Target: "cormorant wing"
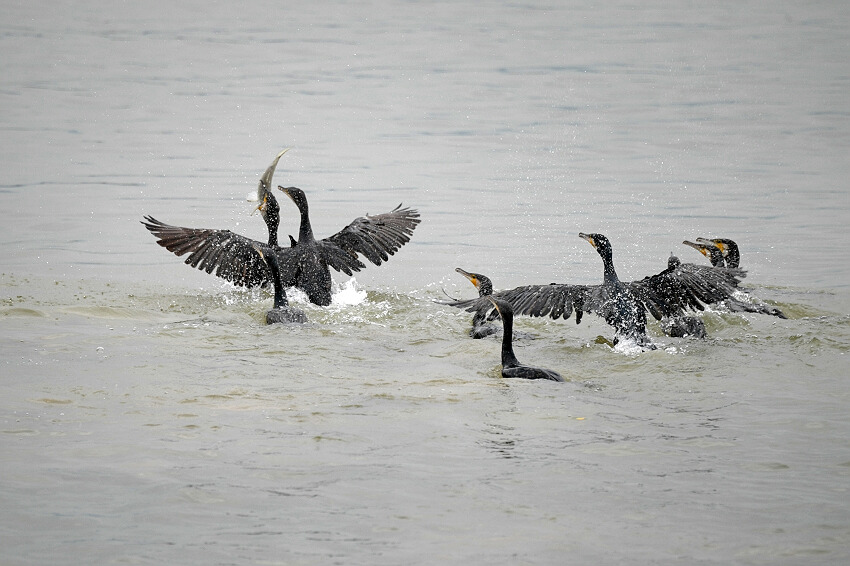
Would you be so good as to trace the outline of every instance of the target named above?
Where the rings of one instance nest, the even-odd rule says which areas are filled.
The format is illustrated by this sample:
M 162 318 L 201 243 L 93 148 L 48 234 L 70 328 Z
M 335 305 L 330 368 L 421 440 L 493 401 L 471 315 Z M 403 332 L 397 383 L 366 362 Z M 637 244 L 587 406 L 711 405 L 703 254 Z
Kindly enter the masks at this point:
M 655 319 L 683 314 L 687 310 L 704 310 L 704 305 L 724 301 L 742 310 L 750 305 L 734 299 L 733 294 L 746 272 L 736 268 L 723 268 L 685 263 L 675 266 L 641 280 L 622 284 Z M 553 284 L 546 285 L 530 285 L 497 292 L 493 296 L 505 300 L 512 305 L 515 314 L 530 316 L 549 316 L 554 319 L 561 318 L 568 319 L 575 311 L 577 324 L 585 311 L 601 315 L 608 298 L 603 285 Z M 486 297 L 441 303 L 473 312 L 488 311 L 491 307 Z M 492 314 L 487 318 L 494 318 Z
M 580 323 L 582 312 L 594 312 L 601 307 L 593 297 L 592 286 L 560 284 L 553 284 L 546 285 L 527 285 L 508 290 L 492 293 L 491 297 L 502 299 L 510 304 L 515 314 L 520 315 L 543 317 L 547 315 L 554 319 L 561 317 L 567 320 L 575 310 L 577 323 Z M 472 299 L 440 303 L 480 314 L 483 311 L 487 311 L 494 307 L 486 295 Z M 492 314 L 488 318 L 492 319 L 497 317 Z
M 248 287 L 262 286 L 271 281 L 267 266 L 254 248 L 255 244 L 265 253 L 276 253 L 280 264 L 283 278 L 291 271 L 292 255 L 288 248 L 271 248 L 265 243 L 256 241 L 227 230 L 190 228 L 168 225 L 150 216 L 145 216 L 144 226 L 156 237 L 159 245 L 179 256 L 189 253 L 184 263 L 222 278 L 236 285 Z
M 420 221 L 418 211 L 409 207 L 401 208 L 401 204 L 390 212 L 358 218 L 339 232 L 320 241 L 321 249 L 325 252 L 328 265 L 351 276 L 351 271 L 356 271 L 365 266 L 357 259 L 356 254 L 362 254 L 376 266 L 385 261 L 407 242 L 416 226 Z M 332 244 L 352 256 L 359 266 L 356 270 L 343 254 L 330 252 L 328 244 Z
M 704 305 L 733 299 L 733 294 L 740 282 L 746 275 L 746 271 L 736 268 L 717 267 L 687 263 L 682 263 L 666 269 L 658 274 L 646 277 L 642 280 L 623 283 L 631 292 L 658 321 L 665 316 L 677 316 L 683 314 L 685 310 L 704 310 Z

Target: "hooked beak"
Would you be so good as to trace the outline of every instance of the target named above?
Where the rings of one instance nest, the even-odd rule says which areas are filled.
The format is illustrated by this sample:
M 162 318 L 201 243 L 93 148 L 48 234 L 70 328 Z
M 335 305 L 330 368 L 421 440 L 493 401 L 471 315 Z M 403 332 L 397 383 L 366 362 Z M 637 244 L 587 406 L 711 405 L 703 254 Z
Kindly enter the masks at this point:
M 456 268 L 456 271 L 464 276 L 477 288 L 479 287 L 479 282 L 476 276 L 460 268 Z
M 592 236 L 584 233 L 579 233 L 579 237 L 583 238 L 584 239 L 591 244 L 594 248 L 595 250 L 596 246 L 596 243 Z
M 697 242 L 707 245 L 714 246 L 718 248 L 725 255 L 726 251 L 725 246 L 721 241 L 703 238 L 697 238 Z
M 278 185 L 278 189 L 285 194 L 294 202 L 295 202 L 293 195 L 289 192 L 289 188 Z
M 695 249 L 708 258 L 708 251 L 706 245 L 701 244 L 692 242 L 686 240 L 682 243 Z M 712 246 L 715 244 L 711 244 Z

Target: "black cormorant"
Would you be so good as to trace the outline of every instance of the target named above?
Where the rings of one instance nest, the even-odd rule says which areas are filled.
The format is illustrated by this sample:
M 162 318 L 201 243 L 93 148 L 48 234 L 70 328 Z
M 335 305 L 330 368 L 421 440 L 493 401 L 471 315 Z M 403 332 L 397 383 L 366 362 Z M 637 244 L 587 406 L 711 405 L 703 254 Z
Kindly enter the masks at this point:
M 277 156 L 261 179 L 258 191 L 261 200 L 260 209 L 269 231 L 269 244 L 261 243 L 228 230 L 188 228 L 168 225 L 147 215 L 142 223 L 156 237 L 159 244 L 178 256 L 189 254 L 185 260 L 186 264 L 216 275 L 236 285 L 250 287 L 267 285 L 271 280 L 267 266 L 252 246 L 258 243 L 265 254 L 274 253 L 279 261 L 282 285 L 297 286 L 306 292 L 311 302 L 320 305 L 330 305 L 331 278 L 328 267 L 350 275 L 366 267 L 357 254 L 361 254 L 378 266 L 406 243 L 420 220 L 416 210 L 399 206 L 387 213 L 357 218 L 339 232 L 327 238 L 288 247 L 277 246 L 277 232 L 279 220 L 276 202 L 268 189 L 277 163 L 285 151 Z M 306 199 L 302 214 L 302 234 L 305 227 L 303 220 L 306 215 Z M 308 219 L 306 232 L 312 235 Z
M 486 296 L 486 300 L 490 301 L 499 313 L 502 319 L 504 327 L 501 350 L 502 377 L 507 378 L 538 379 L 544 379 L 561 382 L 565 381 L 561 375 L 552 370 L 522 365 L 515 356 L 512 345 L 513 311 L 509 303 L 491 296 Z
M 724 238 L 707 239 L 703 238 L 697 238 L 697 243 L 686 241 L 682 242 L 696 249 L 709 258 L 713 266 L 721 267 L 725 264 L 729 268 L 738 268 L 740 263 L 740 254 L 738 246 L 733 240 Z M 734 312 L 749 312 L 759 314 L 765 314 L 784 319 L 788 317 L 778 308 L 749 300 L 744 300 L 734 297 L 723 300 L 724 305 Z M 740 293 L 748 296 L 744 291 L 739 289 Z
M 696 243 L 685 240 L 682 243 L 695 249 L 710 260 L 712 266 L 717 267 L 724 267 L 725 265 L 723 254 L 719 247 L 712 243 Z
M 604 277 L 602 285 L 575 285 L 565 284 L 531 285 L 494 293 L 493 297 L 503 299 L 511 304 L 515 314 L 568 319 L 575 311 L 578 324 L 583 312 L 592 312 L 604 318 L 615 330 L 615 342 L 619 337 L 631 338 L 643 346 L 653 348 L 646 334 L 646 310 L 659 321 L 663 317 L 680 316 L 687 310 L 704 310 L 704 305 L 717 302 L 731 296 L 745 274 L 743 270 L 671 262 L 664 271 L 637 281 L 624 283 L 620 281 L 614 268 L 610 242 L 603 234 L 580 234 L 580 236 L 592 244 L 603 259 Z M 490 309 L 489 302 L 483 298 L 448 303 L 471 312 Z
M 331 278 L 328 266 L 338 269 L 346 265 L 356 272 L 352 259 L 362 266 L 357 257 L 357 253 L 362 254 L 375 265 L 379 265 L 408 241 L 419 220 L 419 213 L 415 210 L 399 206 L 388 213 L 357 219 L 337 234 L 318 241 L 314 236 L 309 216 L 309 209 L 305 193 L 299 187 L 277 187 L 290 198 L 298 208 L 300 213 L 299 235 L 294 247 L 288 248 L 293 252 L 282 260 L 282 270 L 294 276 L 296 286 L 304 290 L 312 302 L 319 305 L 328 305 L 331 301 Z
M 701 238 L 697 238 L 697 242 L 703 244 L 716 246 L 722 254 L 726 263 L 726 267 L 735 268 L 739 267 L 740 259 L 740 254 L 738 246 L 735 241 L 725 238 L 715 238 L 711 239 Z
M 483 338 L 492 334 L 499 332 L 500 329 L 495 325 L 486 322 L 487 314 L 487 310 L 482 310 L 475 313 L 472 320 L 472 327 L 470 330 L 470 336 L 475 339 Z M 478 289 L 479 297 L 484 297 L 492 294 L 493 288 L 491 280 L 487 277 L 481 274 L 468 272 L 460 268 L 456 268 L 456 271 L 464 276 Z
M 280 276 L 279 266 L 276 254 L 272 253 L 264 254 L 260 247 L 255 244 L 254 248 L 267 265 L 270 273 L 274 288 L 274 301 L 272 310 L 267 311 L 266 316 L 266 324 L 285 323 L 303 323 L 307 322 L 306 314 L 300 309 L 289 306 L 287 298 Z
M 679 316 L 665 317 L 660 321 L 660 327 L 665 334 L 672 337 L 689 337 L 701 339 L 706 338 L 707 334 L 703 320 L 699 317 L 688 315 L 677 315 Z M 668 269 L 673 270 L 681 265 L 679 258 L 671 254 L 668 260 Z M 722 255 L 720 259 L 722 264 Z

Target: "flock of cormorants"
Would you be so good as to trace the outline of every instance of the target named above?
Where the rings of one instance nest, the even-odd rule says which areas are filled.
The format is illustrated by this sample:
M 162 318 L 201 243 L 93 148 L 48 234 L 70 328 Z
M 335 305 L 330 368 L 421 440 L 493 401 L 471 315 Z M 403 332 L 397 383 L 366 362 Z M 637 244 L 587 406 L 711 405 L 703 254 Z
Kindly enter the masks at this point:
M 718 238 L 682 242 L 710 258 L 711 266 L 683 263 L 671 254 L 666 270 L 637 281 L 621 282 L 614 267 L 612 246 L 606 235 L 578 233 L 599 252 L 603 262 L 603 282 L 598 285 L 547 284 L 523 286 L 495 293 L 489 277 L 457 268 L 478 290 L 478 298 L 440 302 L 474 313 L 470 335 L 478 339 L 501 331 L 493 322 L 498 318 L 502 319 L 502 377 L 564 381 L 556 371 L 526 366 L 518 361 L 513 350 L 513 317 L 519 315 L 568 319 L 574 312 L 577 325 L 585 312 L 597 314 L 614 329 L 613 345 L 626 338 L 647 349 L 656 348 L 646 334 L 646 312 L 651 314 L 669 336 L 706 337 L 702 319 L 686 315 L 687 311 L 703 311 L 706 305 L 722 304 L 731 311 L 760 313 L 785 318 L 780 309 L 737 297 L 745 295 L 738 285 L 747 273 L 740 268 L 740 250 L 733 240 Z M 269 231 L 267 244 L 226 230 L 188 228 L 169 225 L 147 215 L 142 223 L 157 239 L 157 243 L 178 256 L 188 254 L 185 263 L 243 287 L 274 286 L 274 308 L 266 313 L 266 323 L 304 323 L 308 319 L 302 310 L 289 306 L 285 287 L 297 287 L 305 292 L 311 303 L 322 306 L 331 304 L 331 268 L 349 275 L 366 267 L 359 255 L 379 266 L 407 242 L 420 221 L 418 210 L 399 206 L 384 214 L 361 216 L 332 236 L 316 240 L 312 229 L 305 192 L 297 187 L 276 187 L 294 202 L 301 216 L 297 241 L 290 234 L 288 247 L 278 245 L 280 208 L 271 189 L 273 174 L 285 150 L 280 152 L 262 175 L 257 191 L 258 209 Z

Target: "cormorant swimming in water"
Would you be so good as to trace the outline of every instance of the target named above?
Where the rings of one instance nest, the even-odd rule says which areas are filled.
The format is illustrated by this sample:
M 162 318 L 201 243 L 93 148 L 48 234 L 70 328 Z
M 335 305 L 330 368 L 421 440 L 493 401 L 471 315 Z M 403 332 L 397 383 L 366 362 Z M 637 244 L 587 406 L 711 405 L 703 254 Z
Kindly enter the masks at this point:
M 259 245 L 253 245 L 254 249 L 266 263 L 270 271 L 274 287 L 274 301 L 272 310 L 267 311 L 266 316 L 266 324 L 285 323 L 306 323 L 307 319 L 306 314 L 300 309 L 289 306 L 286 294 L 280 278 L 279 264 L 275 253 L 264 254 Z
M 486 323 L 487 313 L 484 309 L 475 313 L 472 320 L 472 327 L 470 330 L 470 336 L 475 339 L 479 339 L 498 332 L 499 328 L 495 325 Z M 459 267 L 454 270 L 464 276 L 478 289 L 479 297 L 483 297 L 493 294 L 493 289 L 492 283 L 489 278 L 481 274 L 467 272 Z
M 741 270 L 671 262 L 664 271 L 637 281 L 624 283 L 619 280 L 614 267 L 610 242 L 604 235 L 579 233 L 580 237 L 592 244 L 603 259 L 604 277 L 602 285 L 574 285 L 566 284 L 530 285 L 493 293 L 492 297 L 503 299 L 511 304 L 515 314 L 568 319 L 575 310 L 578 324 L 583 312 L 593 312 L 605 319 L 615 330 L 615 343 L 620 338 L 631 338 L 644 347 L 653 348 L 646 334 L 646 310 L 658 320 L 664 317 L 680 316 L 687 310 L 704 310 L 704 306 L 730 297 L 746 273 Z M 491 308 L 484 298 L 446 303 L 473 312 Z
M 331 301 L 331 279 L 328 267 L 344 266 L 348 261 L 350 269 L 357 271 L 351 260 L 357 261 L 357 253 L 362 254 L 374 264 L 379 265 L 408 241 L 412 232 L 420 221 L 418 212 L 400 205 L 388 213 L 357 219 L 337 234 L 318 241 L 314 236 L 309 216 L 309 210 L 305 192 L 298 187 L 277 187 L 298 206 L 300 214 L 299 235 L 291 254 L 282 260 L 283 271 L 295 276 L 295 285 L 305 291 L 312 302 L 319 305 L 328 305 Z
M 666 317 L 661 320 L 660 325 L 663 332 L 667 335 L 673 337 L 690 337 L 702 339 L 706 337 L 707 333 L 703 320 L 699 317 L 687 315 Z M 675 269 L 681 265 L 679 258 L 671 254 L 668 260 L 668 269 Z M 720 259 L 722 264 L 722 255 Z
M 711 239 L 701 238 L 697 238 L 697 242 L 703 244 L 716 246 L 722 254 L 725 261 L 726 267 L 735 268 L 739 267 L 740 259 L 740 255 L 738 245 L 733 240 L 725 238 L 715 238 Z
M 740 255 L 738 245 L 732 239 L 720 238 L 711 239 L 697 238 L 697 243 L 685 241 L 683 243 L 696 249 L 709 258 L 714 267 L 723 267 L 725 262 L 726 268 L 738 268 L 740 263 Z M 766 314 L 784 319 L 788 317 L 778 308 L 759 303 L 755 303 L 731 297 L 722 302 L 733 312 L 750 312 L 758 314 Z
M 509 303 L 491 296 L 486 296 L 486 300 L 490 301 L 502 318 L 504 329 L 503 333 L 501 351 L 502 377 L 507 378 L 538 379 L 544 379 L 561 382 L 565 381 L 561 375 L 552 370 L 522 365 L 515 356 L 512 345 L 513 311 Z
M 378 266 L 385 261 L 410 239 L 411 234 L 420 221 L 416 210 L 399 206 L 387 213 L 357 218 L 339 232 L 327 238 L 302 242 L 305 246 L 283 247 L 277 245 L 278 220 L 276 202 L 268 189 L 278 160 L 286 152 L 281 152 L 260 180 L 258 195 L 262 201 L 259 207 L 269 230 L 269 244 L 261 243 L 228 230 L 188 228 L 168 225 L 147 215 L 142 223 L 158 240 L 158 244 L 179 256 L 189 253 L 184 263 L 222 278 L 236 285 L 250 287 L 267 285 L 271 281 L 266 264 L 252 246 L 258 243 L 265 254 L 275 253 L 279 263 L 282 285 L 297 286 L 306 292 L 311 302 L 323 306 L 331 303 L 331 281 L 329 267 L 349 275 L 366 267 L 357 254 L 361 254 Z M 306 203 L 304 198 L 301 232 L 312 236 L 308 218 L 305 231 Z

